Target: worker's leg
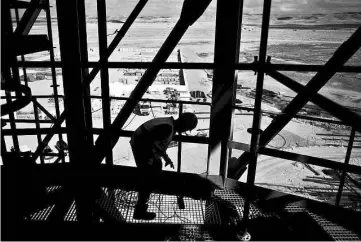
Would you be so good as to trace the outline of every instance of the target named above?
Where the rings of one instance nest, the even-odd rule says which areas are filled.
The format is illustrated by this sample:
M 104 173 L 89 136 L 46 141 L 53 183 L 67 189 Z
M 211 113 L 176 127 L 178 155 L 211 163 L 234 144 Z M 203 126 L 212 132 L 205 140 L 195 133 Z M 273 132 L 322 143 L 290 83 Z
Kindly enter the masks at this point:
M 138 168 L 140 172 L 141 181 L 138 197 L 137 203 L 135 207 L 133 218 L 136 219 L 153 220 L 157 215 L 154 213 L 147 212 L 148 207 L 147 203 L 150 197 L 151 192 L 154 188 L 151 181 L 148 180 L 148 175 L 161 170 L 161 165 L 155 165 L 154 158 L 147 157 L 141 152 L 137 152 L 137 150 L 133 149 L 134 158 Z M 161 164 L 161 160 L 160 163 Z

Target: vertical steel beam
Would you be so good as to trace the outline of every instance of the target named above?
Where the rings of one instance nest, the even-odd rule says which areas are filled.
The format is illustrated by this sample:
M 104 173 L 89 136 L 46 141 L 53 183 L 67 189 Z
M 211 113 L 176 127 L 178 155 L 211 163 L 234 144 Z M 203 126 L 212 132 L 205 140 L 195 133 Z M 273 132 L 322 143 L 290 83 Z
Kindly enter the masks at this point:
M 47 7 L 45 9 L 47 25 L 48 36 L 50 43 L 50 47 L 49 52 L 50 56 L 50 60 L 53 64 L 55 62 L 53 42 L 52 26 L 51 19 L 49 0 L 47 0 L 47 4 L 46 2 Z M 51 67 L 52 77 L 52 81 L 54 100 L 56 118 L 59 119 L 60 115 L 58 92 L 57 87 L 58 87 L 55 67 Z M 63 163 L 65 163 L 64 153 L 63 149 L 58 152 L 60 153 L 60 157 Z M 61 133 L 59 131 L 58 137 L 60 142 L 63 143 L 63 138 Z M 60 128 L 61 126 L 61 122 L 59 127 Z
M 37 135 L 38 146 L 40 146 L 42 142 L 42 138 L 40 133 L 39 132 L 40 128 L 39 117 L 38 107 L 36 105 L 34 101 L 32 102 L 33 106 L 35 119 L 36 128 L 38 132 Z M 42 155 L 40 155 L 40 160 L 41 164 L 42 164 L 46 163 L 44 161 L 44 156 Z M 36 100 L 36 98 L 33 99 Z
M 104 147 L 106 147 L 106 165 L 113 165 L 112 151 L 111 140 L 111 134 L 109 129 L 111 124 L 110 98 L 109 83 L 109 77 L 108 68 L 104 67 L 101 70 L 101 81 L 102 103 L 103 125 L 104 131 L 108 138 L 105 142 Z M 105 0 L 97 0 L 98 27 L 99 47 L 100 63 L 104 65 L 108 62 L 107 51 L 107 32 L 106 11 L 106 7 Z
M 1 41 L 1 50 L 3 54 L 9 47 L 4 44 L 9 44 L 9 40 L 13 34 L 13 29 L 9 1 L 2 1 L 1 12 L 1 28 L 2 38 L 7 38 L 7 41 Z M 16 56 L 12 53 L 8 53 L 11 55 L 6 56 L 12 60 L 6 61 L 1 61 L 1 73 L 2 77 L 5 81 L 7 83 L 15 81 L 20 85 L 19 79 L 12 78 L 11 73 L 11 65 L 9 65 L 9 62 L 16 63 Z M 9 115 L 10 122 L 10 126 L 13 133 L 12 132 L 13 145 L 16 152 L 20 151 L 19 145 L 19 141 L 17 135 L 15 134 L 16 126 L 14 114 L 12 111 Z M 11 92 L 5 90 L 6 99 L 7 103 L 12 102 Z M 19 91 L 16 96 L 21 95 Z M 12 70 L 14 71 L 14 67 Z
M 178 173 L 181 172 L 181 168 L 182 152 L 182 142 L 180 141 L 178 141 L 178 148 L 177 165 L 177 171 Z M 180 117 L 183 111 L 183 104 L 181 103 L 179 103 L 179 117 Z M 181 135 L 181 133 L 178 134 Z
M 89 145 L 93 146 L 94 140 L 93 135 L 91 132 L 93 120 L 92 122 L 92 110 L 90 94 L 90 86 L 86 80 L 89 78 L 89 68 L 82 68 L 82 74 L 85 79 L 83 83 L 84 103 L 85 114 L 86 130 L 87 132 L 86 137 Z M 85 4 L 84 0 L 78 2 L 79 26 L 80 49 L 81 51 L 81 63 L 87 63 L 88 61 L 87 31 L 86 27 Z
M 247 184 L 246 199 L 244 207 L 243 218 L 243 225 L 246 230 L 248 226 L 250 208 L 250 204 L 253 199 L 254 193 L 253 195 L 255 177 L 257 165 L 257 161 L 259 149 L 260 125 L 262 116 L 261 111 L 262 97 L 264 80 L 265 68 L 267 49 L 268 35 L 270 19 L 271 7 L 271 0 L 264 0 L 261 35 L 259 55 L 259 68 L 257 77 L 256 90 L 252 128 L 252 134 L 250 148 L 249 162 L 249 166 L 247 178 Z
M 350 137 L 349 142 L 345 158 L 345 164 L 349 164 L 351 154 L 353 146 L 353 144 L 355 136 L 355 130 L 353 127 L 350 134 Z M 345 169 L 344 171 L 343 169 L 342 173 L 339 186 L 338 192 L 336 197 L 335 206 L 339 206 L 342 194 L 345 181 L 346 173 Z
M 83 171 L 93 171 L 93 162 L 89 161 L 90 157 L 88 153 L 91 148 L 86 137 L 87 136 L 84 103 L 84 79 L 83 72 L 80 66 L 82 64 L 81 41 L 79 30 L 84 22 L 80 21 L 81 9 L 79 9 L 80 0 L 69 1 L 57 0 L 56 2 L 58 22 L 59 38 L 61 58 L 64 65 L 62 72 L 63 76 L 64 98 L 64 106 L 67 113 L 66 118 L 66 123 L 68 142 L 70 163 L 73 163 L 74 171 L 75 176 L 69 176 L 71 186 L 67 187 L 74 190 L 79 222 L 89 224 L 92 220 L 92 209 L 95 201 L 92 195 L 91 177 L 83 175 Z
M 63 69 L 64 101 L 65 110 L 67 110 L 66 124 L 68 132 L 68 136 L 69 154 L 70 162 L 79 164 L 86 163 L 84 156 L 88 151 L 85 135 L 85 113 L 83 99 L 83 78 L 82 71 L 80 67 L 81 61 L 81 55 L 79 31 L 78 6 L 78 2 L 83 0 L 70 1 L 72 2 L 57 0 L 58 25 L 61 56 L 62 61 L 64 65 Z
M 215 68 L 213 76 L 212 101 L 210 124 L 210 133 L 209 131 L 210 143 L 208 149 L 210 149 L 209 153 L 211 157 L 208 158 L 220 163 L 220 168 L 219 172 L 225 182 L 228 168 L 228 141 L 231 134 L 231 129 L 233 113 L 232 107 L 234 103 L 236 92 L 237 71 L 232 67 L 239 62 L 239 55 L 241 31 L 243 7 L 243 0 L 235 1 L 227 1 L 217 0 L 216 30 L 215 35 L 214 63 L 217 64 L 229 65 L 229 67 Z M 220 150 L 220 157 L 215 157 L 213 154 Z

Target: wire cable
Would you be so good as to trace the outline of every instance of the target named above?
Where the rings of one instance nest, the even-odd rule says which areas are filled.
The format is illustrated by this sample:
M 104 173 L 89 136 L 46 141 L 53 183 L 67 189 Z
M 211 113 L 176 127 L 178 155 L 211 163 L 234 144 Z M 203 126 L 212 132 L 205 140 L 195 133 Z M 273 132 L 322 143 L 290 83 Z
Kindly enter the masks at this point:
M 136 116 L 136 115 L 135 113 L 132 119 L 131 119 L 127 125 L 124 125 L 126 126 L 121 129 L 126 129 L 132 122 Z
M 152 113 L 153 118 L 156 118 L 154 112 L 153 113 L 152 103 L 150 102 L 151 113 Z

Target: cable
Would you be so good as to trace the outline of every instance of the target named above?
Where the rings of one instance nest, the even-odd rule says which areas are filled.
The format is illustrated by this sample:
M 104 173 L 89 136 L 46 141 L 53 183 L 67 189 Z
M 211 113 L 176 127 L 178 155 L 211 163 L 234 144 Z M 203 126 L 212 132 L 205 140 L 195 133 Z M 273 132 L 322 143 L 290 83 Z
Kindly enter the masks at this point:
M 125 127 L 122 128 L 125 129 L 132 123 L 132 122 L 136 116 L 136 115 L 135 113 L 133 117 Z
M 93 111 L 90 113 L 94 113 L 102 109 L 103 108 L 99 108 L 99 109 Z
M 153 111 L 152 104 L 150 101 L 150 106 L 153 118 L 156 118 Z

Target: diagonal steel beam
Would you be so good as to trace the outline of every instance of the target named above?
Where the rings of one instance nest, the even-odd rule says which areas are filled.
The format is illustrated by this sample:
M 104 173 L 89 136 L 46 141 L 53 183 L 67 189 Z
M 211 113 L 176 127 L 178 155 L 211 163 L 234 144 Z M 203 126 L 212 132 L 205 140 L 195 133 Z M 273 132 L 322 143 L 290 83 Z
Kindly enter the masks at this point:
M 263 147 L 267 145 L 288 123 L 304 106 L 307 102 L 313 98 L 317 93 L 337 71 L 342 66 L 354 55 L 361 46 L 361 26 L 352 35 L 352 36 L 339 47 L 334 54 L 325 65 L 323 69 L 318 72 L 308 83 L 305 87 L 289 104 L 283 111 L 283 114 L 278 117 L 275 121 L 270 124 L 260 136 L 259 146 Z M 236 167 L 231 172 L 232 176 L 229 177 L 238 180 L 242 174 L 239 174 L 238 171 L 248 164 L 250 156 L 250 152 L 245 152 L 238 158 Z
M 66 112 L 63 112 L 56 122 L 49 131 L 45 138 L 44 138 L 40 144 L 37 148 L 32 157 L 32 160 L 35 162 L 39 156 L 40 156 L 43 151 L 43 150 L 48 144 L 52 138 L 56 133 L 56 130 L 60 128 L 61 126 L 61 125 L 65 119 L 66 115 Z
M 147 69 L 139 82 L 132 92 L 129 98 L 113 122 L 109 129 L 110 132 L 103 132 L 98 138 L 94 147 L 92 158 L 95 164 L 100 164 L 106 155 L 108 146 L 106 144 L 110 133 L 112 134 L 111 139 L 111 148 L 113 148 L 117 142 L 119 138 L 117 131 L 121 130 L 126 121 L 129 117 L 137 104 L 148 88 L 152 84 L 161 68 L 161 65 L 166 62 L 166 61 L 188 28 L 201 16 L 212 0 L 185 0 L 183 6 L 180 17 L 175 26 L 154 58 L 153 61 L 156 67 Z
M 333 101 L 325 97 L 317 93 L 309 100 L 342 121 L 346 124 L 353 127 L 357 130 L 361 132 L 361 117 L 357 114 Z M 274 70 L 267 70 L 267 74 L 275 79 L 295 92 L 300 94 L 305 87 L 301 84 L 282 74 Z
M 19 35 L 28 35 L 31 29 L 40 13 L 42 5 L 43 5 L 47 2 L 44 0 L 31 0 L 31 1 L 28 5 L 28 7 L 24 13 L 16 29 L 15 30 L 14 34 Z
M 310 100 L 314 97 L 317 93 L 332 77 L 336 73 L 335 69 L 340 66 L 342 66 L 358 51 L 361 46 L 361 27 L 359 27 L 352 36 L 339 47 L 335 53 L 325 65 L 325 69 L 317 73 L 309 82 L 305 87 L 286 107 L 283 111 L 284 115 L 281 116 L 268 126 L 263 133 L 260 138 L 260 146 L 264 146 L 268 144 L 288 123 L 307 103 Z
M 140 0 L 133 10 L 112 41 L 109 46 L 106 52 L 105 58 L 109 58 L 120 42 L 126 34 L 129 29 L 148 1 L 149 0 Z M 93 68 L 88 77 L 86 78 L 85 83 L 89 85 L 98 73 L 99 72 L 101 68 L 98 67 L 94 67 L 96 68 Z M 97 62 L 100 63 L 100 61 Z
M 133 23 L 148 1 L 149 0 L 140 0 L 126 21 L 109 46 L 107 50 L 107 59 L 111 55 L 119 43 L 125 35 L 130 27 Z M 85 82 L 85 86 L 90 84 L 92 80 L 93 80 L 100 70 L 100 68 L 99 67 L 95 67 L 91 72 L 84 82 Z M 65 111 L 63 111 L 59 118 L 60 124 L 64 121 L 65 117 Z M 49 133 L 49 142 L 52 137 L 53 137 L 54 133 Z M 42 147 L 39 146 L 38 148 L 41 152 L 45 147 L 46 146 Z M 34 156 L 35 160 L 39 157 L 36 155 Z M 43 142 L 45 142 L 47 146 L 47 144 L 44 140 Z M 54 124 L 56 124 L 55 121 Z

